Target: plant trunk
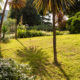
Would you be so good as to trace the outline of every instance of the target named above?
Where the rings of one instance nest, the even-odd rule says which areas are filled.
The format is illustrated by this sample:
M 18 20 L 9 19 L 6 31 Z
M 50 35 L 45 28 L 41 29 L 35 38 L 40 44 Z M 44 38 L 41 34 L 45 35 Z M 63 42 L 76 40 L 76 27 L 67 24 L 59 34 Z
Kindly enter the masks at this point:
M 57 64 L 58 62 L 57 58 L 57 54 L 56 43 L 56 32 L 55 19 L 56 12 L 55 9 L 55 0 L 53 0 L 52 4 L 53 2 L 52 6 L 53 18 L 53 51 L 54 59 L 54 63 Z
M 15 39 L 17 39 L 17 24 L 16 22 L 15 31 Z
M 0 59 L 2 57 L 1 52 L 1 23 L 0 26 Z
M 15 39 L 17 39 L 17 27 L 18 23 L 17 18 L 18 10 L 16 10 L 15 16 L 16 20 L 15 31 Z
M 3 21 L 6 8 L 8 1 L 9 0 L 6 0 L 3 11 L 1 20 L 0 27 L 0 43 L 1 41 L 1 32 Z
M 0 43 L 1 41 L 1 23 L 0 25 Z
M 3 34 L 3 40 L 5 37 L 5 31 Z

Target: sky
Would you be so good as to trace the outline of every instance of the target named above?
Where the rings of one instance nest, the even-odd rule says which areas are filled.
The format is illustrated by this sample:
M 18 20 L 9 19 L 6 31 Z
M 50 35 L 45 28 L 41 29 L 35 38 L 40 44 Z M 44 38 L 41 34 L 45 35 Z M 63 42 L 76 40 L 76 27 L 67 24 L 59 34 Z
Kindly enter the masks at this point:
M 9 6 L 8 4 L 6 10 L 9 10 Z M 4 4 L 2 6 L 2 8 L 4 8 Z M 4 3 L 5 3 L 6 0 L 4 0 Z

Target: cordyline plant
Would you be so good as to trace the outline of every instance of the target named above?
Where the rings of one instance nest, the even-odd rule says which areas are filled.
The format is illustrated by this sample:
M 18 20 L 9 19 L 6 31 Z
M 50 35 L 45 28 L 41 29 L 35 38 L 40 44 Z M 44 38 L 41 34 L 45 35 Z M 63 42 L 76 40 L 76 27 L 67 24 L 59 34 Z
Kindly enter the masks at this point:
M 56 63 L 58 63 L 57 56 L 56 43 L 56 33 L 55 20 L 55 15 L 59 13 L 58 12 L 61 10 L 62 12 L 64 9 L 65 7 L 65 9 L 70 7 L 69 6 L 74 4 L 75 0 L 34 0 L 34 3 L 37 10 L 37 11 L 41 12 L 39 11 L 42 10 L 44 11 L 44 15 L 47 11 L 51 11 L 53 15 L 53 47 L 54 59 L 54 63 L 58 64 Z

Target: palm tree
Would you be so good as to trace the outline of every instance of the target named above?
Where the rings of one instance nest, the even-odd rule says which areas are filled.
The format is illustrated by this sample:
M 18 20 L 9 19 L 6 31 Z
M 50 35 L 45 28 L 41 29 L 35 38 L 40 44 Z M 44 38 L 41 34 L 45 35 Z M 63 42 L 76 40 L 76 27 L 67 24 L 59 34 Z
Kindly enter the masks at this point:
M 0 42 L 1 40 L 1 31 L 3 22 L 5 11 L 7 6 L 8 0 L 6 0 L 3 11 L 1 20 L 0 27 Z M 1 1 L 3 0 L 0 0 Z
M 18 11 L 22 8 L 24 8 L 26 3 L 26 0 L 11 0 L 9 3 L 12 8 L 15 9 L 16 12 L 15 17 L 16 19 L 17 17 Z M 15 33 L 15 39 L 17 39 L 17 22 L 16 20 L 16 24 Z
M 40 11 L 42 8 L 44 12 L 44 15 L 48 10 L 52 11 L 53 17 L 53 47 L 54 59 L 54 63 L 58 64 L 56 63 L 58 63 L 57 56 L 56 43 L 56 32 L 55 21 L 55 17 L 59 10 L 63 10 L 63 8 L 67 8 L 70 6 L 68 5 L 73 5 L 73 4 L 75 0 L 34 0 L 34 3 L 37 10 Z

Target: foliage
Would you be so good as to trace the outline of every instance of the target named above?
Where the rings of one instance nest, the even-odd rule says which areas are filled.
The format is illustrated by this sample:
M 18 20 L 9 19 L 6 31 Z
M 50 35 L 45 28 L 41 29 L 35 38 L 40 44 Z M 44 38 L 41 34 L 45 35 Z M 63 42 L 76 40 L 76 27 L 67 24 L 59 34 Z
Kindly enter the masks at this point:
M 10 17 L 16 19 L 16 24 L 19 24 L 20 19 L 21 15 L 21 12 L 23 8 L 24 8 L 26 4 L 26 0 L 12 0 L 8 2 L 10 3 L 9 4 L 11 7 L 11 12 Z M 12 13 L 13 13 L 13 14 L 12 15 Z M 15 14 L 15 15 L 14 16 L 14 14 Z
M 30 26 L 37 25 L 41 24 L 41 20 L 40 16 L 37 12 L 35 8 L 34 8 L 32 4 L 34 0 L 27 0 L 26 7 L 22 10 L 23 20 L 23 24 L 28 24 Z
M 26 0 L 11 0 L 10 2 L 9 0 L 9 4 L 12 8 L 16 9 L 20 9 L 25 7 Z
M 71 27 L 71 33 L 80 33 L 80 18 L 75 18 L 77 19 L 72 20 Z
M 68 0 L 69 1 L 65 0 L 65 1 L 62 1 L 62 0 L 57 0 L 54 2 L 54 0 L 51 1 L 51 0 L 45 0 L 45 1 L 44 0 L 34 0 L 34 4 L 37 10 L 38 11 L 40 12 L 42 9 L 45 15 L 47 11 L 52 11 L 52 8 L 55 8 L 55 12 L 58 13 L 58 11 L 63 9 L 64 12 L 64 8 L 66 10 L 66 9 L 69 9 L 70 6 L 72 6 L 74 4 L 75 1 L 74 0 Z M 68 3 L 70 3 L 69 5 Z M 62 4 L 64 4 L 63 6 Z M 53 4 L 53 3 L 55 3 Z M 53 5 L 53 6 L 52 6 Z
M 24 8 L 20 10 L 16 10 L 12 8 L 11 7 L 10 14 L 10 18 L 16 18 L 17 20 L 17 24 L 19 24 L 21 16 L 23 16 L 23 20 L 22 18 L 23 22 L 22 20 L 23 24 L 34 25 L 36 25 L 41 23 L 40 15 L 38 14 L 36 10 L 32 5 L 33 0 L 27 0 L 26 4 Z M 17 16 L 17 17 L 14 15 L 15 13 Z M 17 13 L 19 14 L 16 14 Z
M 0 59 L 0 80 L 35 80 L 33 78 L 35 77 L 29 77 L 30 72 L 30 68 L 29 65 L 19 65 L 12 60 L 10 59 Z
M 31 26 L 29 27 L 30 31 L 32 29 L 45 31 L 53 31 L 53 29 L 52 25 L 41 24 L 43 25 L 39 25 Z
M 5 35 L 8 30 L 6 26 L 3 26 L 2 29 L 3 34 L 3 38 L 5 38 Z
M 9 31 L 10 29 L 10 32 L 14 32 L 15 31 L 15 27 L 16 21 L 15 19 L 8 18 L 5 22 L 4 20 L 3 26 L 6 26 Z
M 8 27 L 12 27 L 10 26 L 15 25 L 16 21 L 17 20 L 9 18 L 5 21 L 4 21 L 3 25 Z
M 68 10 L 64 13 L 67 14 L 71 17 L 75 15 L 75 13 L 79 12 L 80 10 L 80 0 L 75 0 L 74 4 L 69 6 L 71 7 L 68 9 L 66 9 Z
M 72 18 L 69 18 L 66 24 L 66 28 L 70 31 L 71 31 L 71 23 L 74 18 L 75 17 L 70 17 Z
M 26 38 L 26 30 L 17 29 L 19 30 L 18 31 L 17 33 L 19 38 Z
M 23 30 L 27 30 L 27 26 L 20 24 L 17 26 L 17 29 Z
M 75 15 L 77 18 L 80 17 L 80 11 L 75 14 Z
M 18 37 L 21 38 L 32 37 L 41 36 L 45 36 L 50 35 L 41 31 L 31 30 L 24 30 L 18 29 Z
M 64 35 L 69 34 L 69 31 L 61 31 L 57 30 L 56 33 L 56 35 Z
M 16 19 L 16 23 L 19 24 L 22 11 L 23 10 L 19 10 L 17 9 L 12 8 L 11 7 L 10 12 L 9 18 Z M 15 15 L 14 16 L 14 14 L 15 14 Z
M 67 22 L 67 28 L 70 32 L 71 33 L 80 33 L 80 12 L 77 12 L 73 17 L 69 18 L 69 20 Z
M 7 32 L 7 27 L 5 26 L 2 27 L 2 32 L 5 33 Z
M 32 47 L 26 48 L 26 47 L 22 49 L 17 50 L 17 54 L 19 57 L 23 57 L 21 56 L 25 57 L 21 59 L 22 62 L 26 62 L 27 61 L 32 68 L 32 72 L 35 76 L 36 75 L 43 80 L 45 80 L 41 77 L 44 76 L 47 74 L 48 74 L 48 72 L 46 66 L 46 65 L 50 64 L 48 58 L 49 60 L 49 57 L 43 50 L 36 47 L 30 46 Z M 48 77 L 47 75 L 46 77 Z

